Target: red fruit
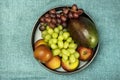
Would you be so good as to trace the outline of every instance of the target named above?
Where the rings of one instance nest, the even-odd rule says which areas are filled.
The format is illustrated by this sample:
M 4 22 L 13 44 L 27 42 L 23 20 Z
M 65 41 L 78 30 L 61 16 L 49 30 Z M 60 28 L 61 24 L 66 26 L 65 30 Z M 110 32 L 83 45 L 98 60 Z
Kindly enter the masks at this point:
M 80 47 L 79 46 L 78 51 L 80 55 L 80 60 L 85 61 L 90 60 L 91 59 L 93 54 L 92 49 L 84 47 Z
M 50 17 L 46 17 L 45 20 L 48 24 L 49 23 L 51 22 L 51 18 Z
M 76 4 L 73 4 L 72 6 L 72 10 L 75 11 L 78 9 Z
M 78 18 L 79 16 L 80 15 L 76 12 L 74 12 L 73 15 L 74 18 Z
M 82 9 L 78 9 L 77 13 L 80 15 L 84 12 Z
M 63 12 L 64 14 L 68 14 L 69 10 L 70 9 L 64 8 L 63 7 Z
M 73 16 L 72 12 L 69 12 L 68 15 L 69 18 L 73 18 Z
M 48 12 L 51 14 L 55 14 L 57 12 L 55 11 L 57 10 L 53 9 Z

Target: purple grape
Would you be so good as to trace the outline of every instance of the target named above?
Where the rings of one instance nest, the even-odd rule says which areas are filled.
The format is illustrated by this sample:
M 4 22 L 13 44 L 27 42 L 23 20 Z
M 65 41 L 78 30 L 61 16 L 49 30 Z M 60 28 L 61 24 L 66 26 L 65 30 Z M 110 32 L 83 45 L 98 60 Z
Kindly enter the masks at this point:
M 57 12 L 55 11 L 57 10 L 53 9 L 48 12 L 51 14 L 55 14 Z
M 78 9 L 78 11 L 77 11 L 80 16 L 84 11 L 82 9 Z
M 63 7 L 63 12 L 64 14 L 68 14 L 69 10 L 70 9 L 64 8 Z
M 46 17 L 45 20 L 48 24 L 49 23 L 51 22 L 51 18 L 50 17 Z
M 41 25 L 39 28 L 40 31 L 43 31 L 47 28 L 45 26 Z
M 69 12 L 68 15 L 69 18 L 73 18 L 73 16 L 72 12 Z
M 56 15 L 57 18 L 60 18 L 60 14 L 58 12 Z
M 77 11 L 77 5 L 75 4 L 72 5 L 72 10 L 75 11 Z
M 51 23 L 52 23 L 56 24 L 57 22 L 55 18 L 52 18 Z
M 57 26 L 55 24 L 51 23 L 49 23 L 49 27 L 51 28 L 55 28 Z
M 78 18 L 79 16 L 80 15 L 76 12 L 74 12 L 73 15 L 74 18 Z
M 47 12 L 47 14 L 45 14 L 45 17 L 49 17 L 50 16 Z
M 45 20 L 44 17 L 41 17 L 40 20 L 42 22 L 46 21 Z
M 67 27 L 67 23 L 65 22 L 63 22 L 62 25 L 65 29 Z
M 51 19 L 52 18 L 55 18 L 56 16 L 56 14 L 50 14 Z
M 58 24 L 62 24 L 60 23 L 62 22 L 60 18 L 58 18 L 56 19 Z
M 61 16 L 61 19 L 64 23 L 67 19 L 66 16 L 62 15 Z

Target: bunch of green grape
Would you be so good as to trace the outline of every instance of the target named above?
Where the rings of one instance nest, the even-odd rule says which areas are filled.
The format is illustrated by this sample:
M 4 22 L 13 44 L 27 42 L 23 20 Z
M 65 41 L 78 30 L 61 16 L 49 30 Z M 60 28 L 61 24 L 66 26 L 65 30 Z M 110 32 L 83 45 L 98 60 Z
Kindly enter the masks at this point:
M 70 33 L 66 30 L 68 29 L 63 29 L 63 26 L 61 25 L 59 25 L 53 29 L 48 26 L 47 25 L 46 30 L 42 31 L 42 36 L 46 43 L 47 41 L 48 45 L 51 49 L 54 56 L 60 56 L 62 59 L 62 61 L 66 61 L 69 60 L 71 62 L 75 62 L 75 60 L 79 58 L 79 53 L 76 51 L 77 45 L 72 39 L 72 37 L 70 37 Z

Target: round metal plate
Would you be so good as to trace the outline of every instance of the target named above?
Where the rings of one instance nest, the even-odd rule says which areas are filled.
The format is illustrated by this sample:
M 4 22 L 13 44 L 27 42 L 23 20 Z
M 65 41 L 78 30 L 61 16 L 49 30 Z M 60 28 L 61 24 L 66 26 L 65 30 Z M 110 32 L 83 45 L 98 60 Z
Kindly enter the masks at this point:
M 80 62 L 80 66 L 75 70 L 71 72 L 68 72 L 64 70 L 61 68 L 56 70 L 52 70 L 48 68 L 42 63 L 39 62 L 43 67 L 50 71 L 61 74 L 69 74 L 81 71 L 82 70 L 88 66 L 93 60 L 98 52 L 99 46 L 99 42 L 97 45 L 93 50 L 93 54 L 92 58 L 88 61 L 85 62 L 81 61 Z M 37 40 L 43 38 L 41 36 L 41 32 L 39 30 L 40 22 L 40 18 L 46 14 L 47 12 L 48 14 L 48 11 L 41 16 L 40 17 L 34 27 L 32 32 L 31 43 L 33 51 L 33 53 L 35 49 L 34 48 L 34 44 Z M 83 16 L 89 19 L 94 23 L 92 19 L 84 12 L 81 16 Z M 63 8 L 67 8 L 65 7 L 56 7 L 58 8 L 53 8 L 57 11 L 62 11 Z M 69 8 L 70 8 L 70 7 L 69 6 Z

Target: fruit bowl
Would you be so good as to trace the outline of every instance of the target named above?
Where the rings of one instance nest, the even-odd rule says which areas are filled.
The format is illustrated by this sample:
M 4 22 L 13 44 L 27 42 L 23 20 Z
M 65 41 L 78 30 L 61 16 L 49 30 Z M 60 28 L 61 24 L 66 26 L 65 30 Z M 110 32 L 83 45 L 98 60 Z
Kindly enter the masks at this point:
M 92 55 L 90 59 L 85 61 L 83 60 L 84 61 L 80 60 L 79 65 L 77 68 L 77 69 L 71 71 L 67 71 L 65 70 L 61 67 L 57 68 L 58 69 L 53 69 L 49 68 L 43 63 L 38 60 L 39 63 L 45 68 L 50 71 L 61 74 L 69 74 L 81 71 L 82 70 L 85 68 L 92 62 L 96 55 L 98 51 L 99 47 L 99 42 L 97 42 L 97 45 L 93 48 L 92 49 Z M 34 27 L 32 32 L 31 43 L 33 51 L 34 53 L 35 51 L 35 42 L 41 39 L 43 39 L 42 36 L 42 34 L 40 30 L 39 29 L 39 28 L 41 24 L 40 23 L 41 19 L 40 21 L 41 17 L 42 17 L 50 11 L 45 12 L 42 16 L 41 15 Z M 64 7 L 59 7 L 51 9 L 52 11 L 53 9 L 57 11 L 55 12 L 61 12 L 63 8 L 72 8 L 70 7 L 62 6 Z M 93 20 L 84 12 L 79 16 L 82 16 L 88 19 L 94 24 Z M 50 63 L 49 64 L 50 66 Z

